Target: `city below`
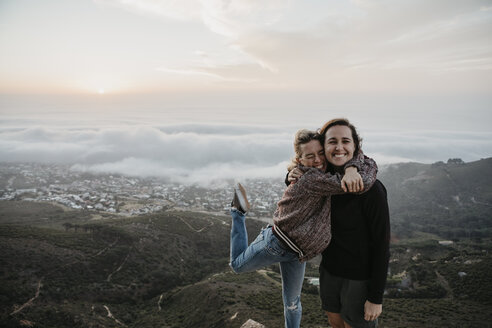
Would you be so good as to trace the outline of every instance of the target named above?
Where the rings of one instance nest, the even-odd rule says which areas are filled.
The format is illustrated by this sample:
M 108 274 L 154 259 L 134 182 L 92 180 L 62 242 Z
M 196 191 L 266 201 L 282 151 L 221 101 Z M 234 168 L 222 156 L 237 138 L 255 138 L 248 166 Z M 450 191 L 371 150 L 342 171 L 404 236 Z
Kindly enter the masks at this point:
M 132 216 L 156 212 L 172 208 L 220 213 L 228 212 L 233 193 L 233 187 L 234 181 L 225 181 L 222 188 L 206 188 L 196 185 L 187 185 L 171 183 L 162 178 L 147 178 L 131 177 L 114 174 L 97 174 L 72 170 L 70 165 L 29 163 L 0 163 L 0 200 L 18 200 L 56 203 L 74 209 L 91 211 L 95 214 L 115 214 L 125 216 Z M 285 188 L 284 181 L 269 180 L 263 179 L 242 181 L 248 191 L 253 208 L 250 213 L 251 217 L 271 218 Z

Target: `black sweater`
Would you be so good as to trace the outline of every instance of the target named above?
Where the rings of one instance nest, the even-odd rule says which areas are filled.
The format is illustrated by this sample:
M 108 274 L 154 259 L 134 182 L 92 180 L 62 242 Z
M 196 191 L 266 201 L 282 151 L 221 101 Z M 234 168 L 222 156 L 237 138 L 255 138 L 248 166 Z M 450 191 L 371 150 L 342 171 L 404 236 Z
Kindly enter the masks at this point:
M 371 189 L 363 194 L 351 194 L 335 195 L 331 197 L 332 205 L 332 239 L 330 245 L 324 250 L 321 264 L 332 275 L 354 280 L 369 280 L 369 286 L 368 301 L 381 305 L 388 271 L 390 230 L 389 213 L 386 188 L 377 179 Z

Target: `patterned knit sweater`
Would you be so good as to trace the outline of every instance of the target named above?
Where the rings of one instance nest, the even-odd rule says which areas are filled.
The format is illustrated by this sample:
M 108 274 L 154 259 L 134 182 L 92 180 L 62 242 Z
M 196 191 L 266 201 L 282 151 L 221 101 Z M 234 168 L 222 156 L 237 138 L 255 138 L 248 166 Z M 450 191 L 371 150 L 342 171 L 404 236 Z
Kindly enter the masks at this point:
M 273 218 L 275 233 L 288 245 L 298 253 L 300 261 L 306 261 L 321 253 L 331 241 L 331 226 L 330 211 L 331 207 L 330 196 L 336 194 L 343 194 L 341 183 L 342 175 L 338 174 L 324 173 L 320 169 L 298 166 L 304 173 L 298 181 L 289 185 L 285 191 L 282 198 L 279 202 Z M 374 160 L 365 156 L 361 152 L 344 166 L 356 166 L 364 182 L 364 189 L 361 193 L 370 189 L 376 180 L 377 166 Z

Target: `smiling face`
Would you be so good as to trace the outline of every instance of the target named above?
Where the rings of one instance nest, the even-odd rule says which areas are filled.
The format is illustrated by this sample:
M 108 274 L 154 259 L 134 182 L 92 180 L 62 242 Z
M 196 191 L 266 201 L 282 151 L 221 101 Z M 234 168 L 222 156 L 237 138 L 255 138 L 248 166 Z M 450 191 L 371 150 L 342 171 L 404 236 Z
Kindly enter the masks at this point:
M 336 167 L 341 167 L 346 164 L 349 160 L 353 158 L 355 147 L 354 141 L 352 137 L 352 133 L 351 129 L 347 126 L 340 125 L 336 125 L 331 127 L 326 131 L 325 138 L 325 145 L 324 149 L 326 158 L 329 163 Z
M 326 161 L 323 148 L 319 140 L 312 140 L 308 142 L 300 145 L 301 156 L 297 158 L 297 162 L 307 167 L 315 167 L 320 169 L 324 171 L 326 170 Z

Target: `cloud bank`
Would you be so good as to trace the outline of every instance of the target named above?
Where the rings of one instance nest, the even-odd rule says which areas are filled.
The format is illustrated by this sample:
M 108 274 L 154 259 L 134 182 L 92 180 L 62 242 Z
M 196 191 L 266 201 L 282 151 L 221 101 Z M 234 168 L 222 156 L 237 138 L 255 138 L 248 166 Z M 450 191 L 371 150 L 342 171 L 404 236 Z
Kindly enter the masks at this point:
M 187 183 L 207 182 L 218 179 L 279 177 L 283 174 L 288 161 L 292 154 L 292 136 L 282 131 L 241 126 L 186 125 L 182 126 L 154 127 L 145 126 L 110 128 L 73 128 L 67 129 L 40 127 L 0 129 L 0 161 L 25 162 L 62 163 L 74 165 L 74 169 L 86 171 L 119 173 L 128 175 L 165 177 L 175 181 Z
M 4 127 L 0 129 L 0 161 L 20 162 L 62 163 L 71 165 L 74 170 L 102 173 L 118 173 L 126 175 L 147 177 L 154 176 L 163 177 L 175 182 L 190 184 L 196 183 L 204 185 L 224 179 L 273 178 L 281 179 L 284 175 L 287 163 L 294 154 L 292 144 L 294 130 L 283 128 L 228 125 L 194 124 L 190 125 L 149 126 L 125 126 L 109 128 L 59 128 L 36 126 L 25 128 L 12 128 Z M 368 155 L 374 158 L 381 164 L 412 161 L 429 163 L 450 158 L 459 157 L 466 161 L 476 160 L 492 155 L 492 133 L 455 132 L 435 131 L 414 133 L 397 131 L 391 132 L 369 132 L 365 134 L 363 148 Z

